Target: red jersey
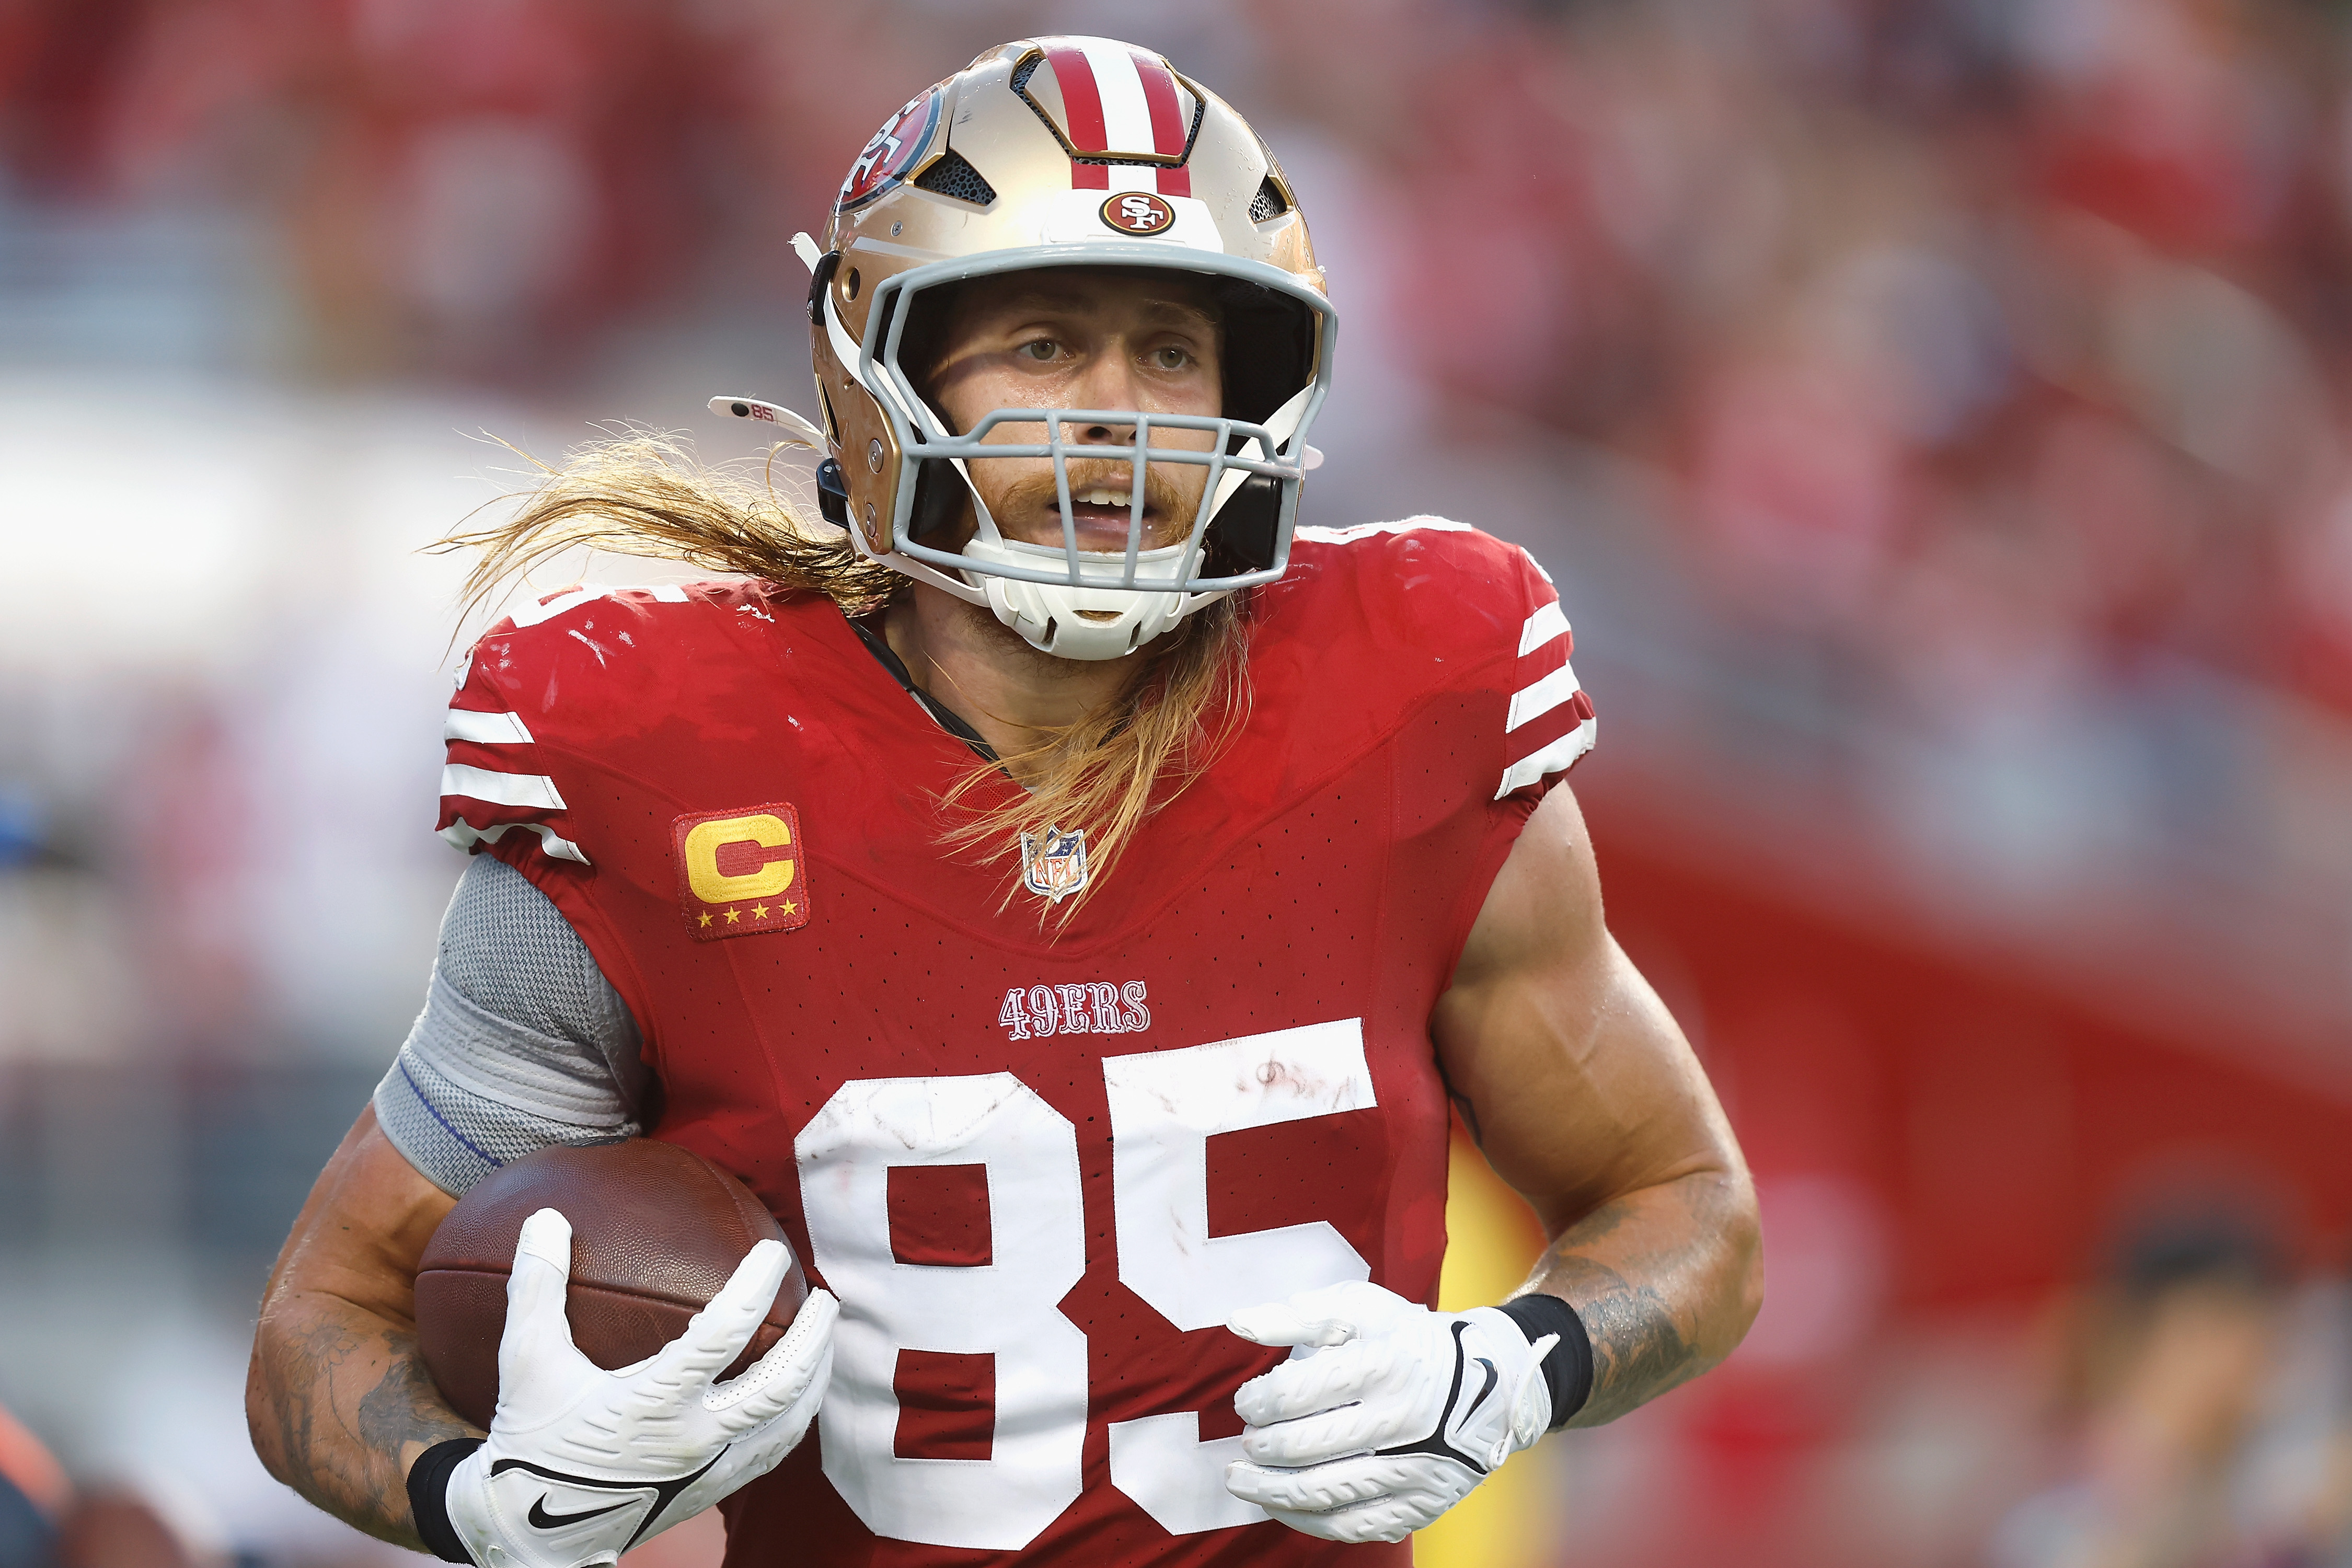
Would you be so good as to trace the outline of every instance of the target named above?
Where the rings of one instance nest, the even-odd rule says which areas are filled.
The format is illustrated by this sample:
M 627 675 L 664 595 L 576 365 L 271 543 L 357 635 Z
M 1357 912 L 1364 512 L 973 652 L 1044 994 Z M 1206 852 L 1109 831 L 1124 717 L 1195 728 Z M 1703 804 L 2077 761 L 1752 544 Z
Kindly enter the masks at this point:
M 832 1385 L 811 1441 L 728 1502 L 730 1568 L 792 1563 L 908 1568 L 1025 1562 L 1100 1564 L 1337 1563 L 1343 1549 L 1290 1531 L 1223 1490 L 1223 1468 L 1240 1454 L 1234 1391 L 1282 1357 L 1221 1327 L 1234 1310 L 1351 1278 L 1433 1301 L 1444 1247 L 1448 1107 L 1426 1025 L 1488 888 L 1535 801 L 1593 736 L 1556 595 L 1525 552 L 1455 523 L 1299 531 L 1288 573 L 1251 605 L 1249 719 L 1204 773 L 1145 821 L 1114 870 L 1058 930 L 1040 905 L 1092 879 L 1082 831 L 1051 832 L 1027 845 L 1009 905 L 1007 872 L 943 852 L 937 795 L 980 764 L 909 696 L 828 600 L 751 583 L 568 593 L 500 625 L 478 643 L 449 715 L 444 833 L 507 858 L 562 910 L 637 1019 L 663 1100 L 654 1135 L 689 1146 L 742 1178 L 772 1208 L 811 1273 L 841 1299 Z M 1348 1563 L 1410 1561 L 1403 1546 L 1349 1549 Z M 998 774 L 982 808 L 1019 788 Z

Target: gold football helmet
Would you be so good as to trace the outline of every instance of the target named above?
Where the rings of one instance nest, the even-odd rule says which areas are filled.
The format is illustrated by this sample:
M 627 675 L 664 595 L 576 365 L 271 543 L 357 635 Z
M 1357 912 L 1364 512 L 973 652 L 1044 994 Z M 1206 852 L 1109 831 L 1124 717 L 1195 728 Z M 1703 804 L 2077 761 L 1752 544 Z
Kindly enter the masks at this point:
M 1238 113 L 1153 54 L 1115 40 L 1064 37 L 1020 41 L 989 51 L 894 114 L 855 160 L 819 245 L 802 234 L 793 240 L 809 268 L 813 355 L 827 461 L 819 468 L 820 500 L 828 518 L 848 527 L 861 552 L 979 605 L 1045 651 L 1081 659 L 1121 657 L 1223 594 L 1276 578 L 1286 568 L 1308 452 L 1305 437 L 1328 390 L 1336 323 L 1296 200 L 1270 151 Z M 1167 268 L 1205 279 L 1223 320 L 1225 366 L 1221 413 L 1213 416 L 1077 409 L 996 409 L 968 430 L 953 430 L 898 363 L 908 325 L 946 284 L 1019 269 L 1094 267 Z M 1067 426 L 1131 429 L 1129 541 L 1124 553 L 1080 551 L 1064 458 L 1102 450 L 1064 441 Z M 972 461 L 1051 458 L 1065 525 L 1059 547 L 1005 538 L 970 479 Z M 1202 500 L 1183 542 L 1147 548 L 1144 469 L 1154 462 L 1207 467 Z M 1000 424 L 1043 426 L 1042 443 L 982 442 Z M 1207 431 L 1202 450 L 1153 444 L 1154 430 Z M 967 500 L 977 531 L 958 543 Z

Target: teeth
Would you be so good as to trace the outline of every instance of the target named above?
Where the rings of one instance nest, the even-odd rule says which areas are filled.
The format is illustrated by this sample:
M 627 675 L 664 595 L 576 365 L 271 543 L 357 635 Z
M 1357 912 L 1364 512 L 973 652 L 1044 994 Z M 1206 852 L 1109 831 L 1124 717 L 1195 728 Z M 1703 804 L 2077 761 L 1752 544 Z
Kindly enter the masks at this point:
M 1127 490 L 1114 490 L 1097 488 L 1076 499 L 1086 504 L 1125 508 L 1130 506 L 1130 492 Z

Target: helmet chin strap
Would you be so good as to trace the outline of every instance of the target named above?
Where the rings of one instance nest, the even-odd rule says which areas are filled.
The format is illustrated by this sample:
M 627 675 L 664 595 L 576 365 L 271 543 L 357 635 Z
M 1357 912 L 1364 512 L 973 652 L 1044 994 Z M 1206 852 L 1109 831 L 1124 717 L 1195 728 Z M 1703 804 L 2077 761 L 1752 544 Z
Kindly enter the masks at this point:
M 1303 387 L 1264 421 L 1265 427 L 1279 445 L 1287 444 L 1295 434 L 1311 396 L 1313 386 Z M 1209 517 L 1213 518 L 1250 477 L 1247 470 L 1230 468 L 1221 478 Z M 1271 458 L 1273 454 L 1261 451 L 1258 437 L 1251 437 L 1236 456 L 1256 459 Z M 1309 447 L 1306 467 L 1319 467 L 1320 454 Z

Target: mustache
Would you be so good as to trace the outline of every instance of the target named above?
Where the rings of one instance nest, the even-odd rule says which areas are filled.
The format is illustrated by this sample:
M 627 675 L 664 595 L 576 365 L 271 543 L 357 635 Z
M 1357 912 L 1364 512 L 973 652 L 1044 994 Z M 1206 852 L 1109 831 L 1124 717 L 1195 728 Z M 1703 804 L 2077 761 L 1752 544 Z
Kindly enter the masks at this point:
M 1060 503 L 1051 467 L 1041 473 L 1024 476 L 1009 485 L 995 510 L 1009 515 L 1032 507 L 1057 514 Z M 1164 519 L 1190 513 L 1192 505 L 1166 471 L 1168 464 L 1144 463 L 1143 490 L 1147 513 Z M 1067 461 L 1068 488 L 1074 499 L 1091 489 L 1130 489 L 1132 465 L 1126 461 Z

